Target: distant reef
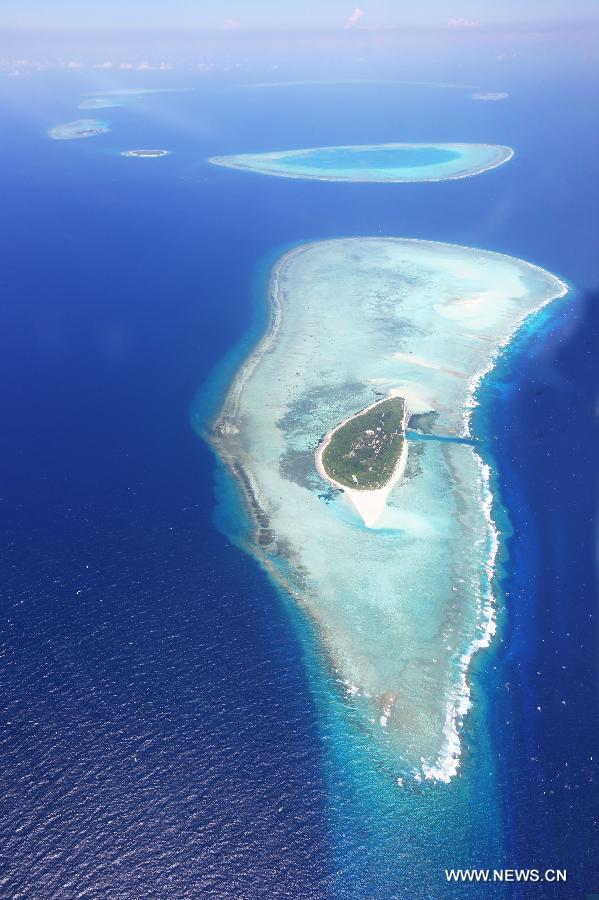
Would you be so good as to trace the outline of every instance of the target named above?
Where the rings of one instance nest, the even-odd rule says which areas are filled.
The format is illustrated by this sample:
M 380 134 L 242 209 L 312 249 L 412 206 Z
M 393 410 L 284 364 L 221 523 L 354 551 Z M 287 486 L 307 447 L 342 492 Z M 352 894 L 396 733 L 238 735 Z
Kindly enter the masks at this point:
M 53 127 L 48 132 L 49 137 L 55 140 L 69 140 L 86 138 L 95 136 L 105 133 L 109 131 L 109 125 L 105 122 L 93 119 L 81 119 Z
M 391 143 L 387 144 L 335 146 L 261 153 L 211 157 L 211 164 L 282 177 L 337 181 L 372 182 L 413 182 L 442 181 L 476 175 L 505 163 L 513 156 L 513 150 L 506 146 L 486 144 L 456 143 Z

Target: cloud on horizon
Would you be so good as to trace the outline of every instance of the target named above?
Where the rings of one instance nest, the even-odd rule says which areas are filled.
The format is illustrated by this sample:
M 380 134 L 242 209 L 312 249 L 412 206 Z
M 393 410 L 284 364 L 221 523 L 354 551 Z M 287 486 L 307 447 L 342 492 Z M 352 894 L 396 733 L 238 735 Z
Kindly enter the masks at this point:
M 480 28 L 482 23 L 478 20 L 471 20 L 463 18 L 452 18 L 448 21 L 447 26 L 448 28 L 465 29 Z
M 353 28 L 357 26 L 359 22 L 365 14 L 364 10 L 359 7 L 356 7 L 350 16 L 346 21 L 345 28 L 349 29 Z

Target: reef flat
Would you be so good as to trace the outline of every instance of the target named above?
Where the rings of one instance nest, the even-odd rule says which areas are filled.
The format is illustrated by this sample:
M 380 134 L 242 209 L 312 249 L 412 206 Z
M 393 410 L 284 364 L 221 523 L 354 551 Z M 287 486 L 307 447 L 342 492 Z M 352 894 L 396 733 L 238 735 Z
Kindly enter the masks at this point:
M 470 700 L 466 673 L 474 651 L 488 643 L 494 630 L 492 580 L 497 544 L 487 468 L 469 439 L 469 418 L 477 385 L 512 334 L 530 314 L 567 291 L 566 285 L 550 273 L 520 260 L 481 250 L 408 239 L 360 238 L 329 241 L 303 246 L 286 254 L 273 269 L 270 292 L 271 318 L 268 331 L 238 373 L 211 431 L 211 441 L 236 477 L 255 526 L 247 547 L 312 618 L 333 675 L 374 738 L 385 746 L 399 776 L 448 780 L 457 772 L 461 748 L 459 730 Z M 378 490 L 336 490 L 320 474 L 314 457 L 326 434 L 380 400 L 401 397 L 411 428 L 445 440 L 411 440 L 401 424 L 408 460 L 374 507 L 362 511 L 349 495 L 378 495 Z
M 117 89 L 86 96 L 79 104 L 79 109 L 85 109 L 89 110 L 94 109 L 113 108 L 125 106 L 130 101 L 134 101 L 150 95 L 169 93 L 180 93 L 194 90 L 190 88 L 131 88 L 129 89 Z
M 107 132 L 109 129 L 108 123 L 93 119 L 82 119 L 56 126 L 48 131 L 49 137 L 55 140 L 67 140 L 87 138 Z
M 216 165 L 282 177 L 338 181 L 375 182 L 406 182 L 439 181 L 467 177 L 496 167 L 508 161 L 514 155 L 511 148 L 499 145 L 452 143 L 395 143 L 388 144 L 327 147 L 264 153 L 211 157 L 210 162 Z

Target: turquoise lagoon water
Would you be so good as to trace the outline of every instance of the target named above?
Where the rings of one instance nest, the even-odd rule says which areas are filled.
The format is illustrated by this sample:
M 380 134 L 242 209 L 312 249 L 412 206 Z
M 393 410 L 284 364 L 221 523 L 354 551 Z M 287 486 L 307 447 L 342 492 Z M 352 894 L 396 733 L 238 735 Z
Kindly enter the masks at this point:
M 333 175 L 336 170 L 368 169 L 407 169 L 436 166 L 442 164 L 453 163 L 461 158 L 458 151 L 430 145 L 431 146 L 379 147 L 351 148 L 329 148 L 317 149 L 307 154 L 302 153 L 285 155 L 284 160 L 285 166 L 313 169 L 330 170 Z
M 211 163 L 278 176 L 330 180 L 400 182 L 445 180 L 473 175 L 502 164 L 511 158 L 513 152 L 509 147 L 481 144 L 397 144 L 328 147 L 257 154 L 245 154 L 212 158 Z
M 275 266 L 271 285 L 272 317 L 270 330 L 239 372 L 214 430 L 217 447 L 238 476 L 258 524 L 252 551 L 297 600 L 315 624 L 336 680 L 369 742 L 377 746 L 387 770 L 399 782 L 449 781 L 458 770 L 461 749 L 458 733 L 470 700 L 465 674 L 475 649 L 486 645 L 494 629 L 490 581 L 498 542 L 490 514 L 489 471 L 468 441 L 473 392 L 497 352 L 526 317 L 567 289 L 551 274 L 513 258 L 467 248 L 403 239 L 351 239 L 317 243 L 292 250 Z M 405 398 L 411 415 L 435 440 L 410 440 L 406 474 L 374 527 L 365 527 L 345 492 L 330 491 L 315 471 L 314 452 L 323 435 L 340 421 L 378 398 L 392 393 Z

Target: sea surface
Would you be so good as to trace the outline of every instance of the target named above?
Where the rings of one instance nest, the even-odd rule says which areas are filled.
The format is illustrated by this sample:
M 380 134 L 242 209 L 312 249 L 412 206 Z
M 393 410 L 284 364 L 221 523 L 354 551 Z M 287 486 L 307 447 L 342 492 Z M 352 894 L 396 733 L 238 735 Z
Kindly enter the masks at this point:
M 467 90 L 404 85 L 334 84 L 246 89 L 236 80 L 176 74 L 144 75 L 144 86 L 197 87 L 193 92 L 148 95 L 102 113 L 111 131 L 85 140 L 53 142 L 46 130 L 77 118 L 76 106 L 95 84 L 84 76 L 48 74 L 2 83 L 0 164 L 2 440 L 3 586 L 0 608 L 0 895 L 10 897 L 217 898 L 440 898 L 458 896 L 466 889 L 448 886 L 443 869 L 464 866 L 567 868 L 567 884 L 470 886 L 473 897 L 575 897 L 599 891 L 597 855 L 598 654 L 596 557 L 599 270 L 595 248 L 599 186 L 596 174 L 598 81 L 573 67 L 541 79 L 532 68 L 497 86 L 511 95 L 504 102 L 474 102 Z M 461 773 L 451 784 L 401 792 L 376 769 L 332 689 L 309 625 L 239 545 L 248 524 L 234 485 L 196 433 L 218 408 L 229 380 L 265 325 L 267 272 L 281 252 L 306 241 L 354 235 L 392 235 L 444 241 L 507 253 L 540 265 L 572 284 L 572 292 L 525 327 L 482 388 L 473 430 L 492 469 L 503 541 L 498 639 L 476 661 Z M 410 185 L 344 184 L 270 178 L 209 166 L 211 155 L 394 141 L 470 141 L 514 146 L 516 157 L 498 169 L 455 182 Z M 120 151 L 146 147 L 172 150 L 162 159 L 123 159 Z M 124 78 L 112 88 L 141 86 Z

